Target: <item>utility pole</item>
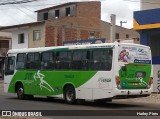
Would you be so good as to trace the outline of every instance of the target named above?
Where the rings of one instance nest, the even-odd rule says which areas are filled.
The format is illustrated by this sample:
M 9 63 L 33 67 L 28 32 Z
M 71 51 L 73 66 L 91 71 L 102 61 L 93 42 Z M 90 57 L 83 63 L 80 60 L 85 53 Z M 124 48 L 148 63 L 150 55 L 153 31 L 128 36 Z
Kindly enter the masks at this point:
M 110 19 L 111 17 L 111 21 L 110 34 L 110 41 L 111 43 L 115 41 L 115 27 L 116 19 L 116 15 L 115 14 L 111 14 Z

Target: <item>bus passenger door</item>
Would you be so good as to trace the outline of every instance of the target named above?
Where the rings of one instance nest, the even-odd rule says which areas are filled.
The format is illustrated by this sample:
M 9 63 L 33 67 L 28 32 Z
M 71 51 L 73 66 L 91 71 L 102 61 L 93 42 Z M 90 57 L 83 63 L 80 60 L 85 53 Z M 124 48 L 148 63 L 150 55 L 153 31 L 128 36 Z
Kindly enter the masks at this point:
M 9 90 L 10 83 L 14 75 L 15 71 L 15 56 L 8 56 L 10 57 L 6 57 L 5 62 L 4 71 L 3 75 L 4 79 L 4 92 L 8 92 Z

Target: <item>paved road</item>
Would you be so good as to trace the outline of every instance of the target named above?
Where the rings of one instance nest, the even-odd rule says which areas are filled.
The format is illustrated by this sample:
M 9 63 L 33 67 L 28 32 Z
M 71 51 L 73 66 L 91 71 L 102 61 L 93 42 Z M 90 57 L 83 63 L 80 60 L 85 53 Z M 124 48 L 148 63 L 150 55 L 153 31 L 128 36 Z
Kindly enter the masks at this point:
M 43 97 L 35 97 L 34 99 L 30 100 L 18 100 L 16 94 L 8 94 L 4 93 L 1 89 L 0 94 L 0 110 L 109 110 L 112 116 L 112 114 L 114 115 L 122 113 L 123 115 L 127 115 L 127 113 L 131 113 L 127 110 L 142 110 L 142 112 L 145 110 L 151 110 L 155 111 L 156 110 L 160 110 L 160 104 L 156 104 L 152 103 L 152 104 L 147 103 L 129 102 L 127 100 L 123 101 L 119 100 L 113 100 L 113 102 L 112 103 L 100 104 L 96 104 L 92 102 L 88 102 L 82 103 L 79 105 L 71 105 L 65 104 L 63 100 L 57 99 L 51 100 L 47 100 L 47 98 Z M 57 116 L 53 118 L 56 119 L 75 119 L 80 118 L 82 117 L 71 116 L 73 117 L 66 116 L 58 117 Z M 106 119 L 106 117 L 102 116 L 100 117 L 94 116 L 87 116 L 86 119 Z M 127 119 L 128 117 L 122 117 L 118 116 L 119 119 Z M 114 116 L 109 118 L 118 118 Z M 140 119 L 143 117 L 136 117 L 136 118 Z M 150 118 L 154 119 L 152 118 L 154 117 L 148 117 L 147 119 Z M 157 119 L 160 117 L 155 117 L 155 119 Z M 132 117 L 129 117 L 131 119 L 133 118 Z M 73 113 L 77 113 L 75 112 L 73 111 Z M 135 117 L 134 116 L 133 119 L 135 119 Z M 145 119 L 147 118 L 145 116 Z M 1 119 L 1 116 L 0 118 Z

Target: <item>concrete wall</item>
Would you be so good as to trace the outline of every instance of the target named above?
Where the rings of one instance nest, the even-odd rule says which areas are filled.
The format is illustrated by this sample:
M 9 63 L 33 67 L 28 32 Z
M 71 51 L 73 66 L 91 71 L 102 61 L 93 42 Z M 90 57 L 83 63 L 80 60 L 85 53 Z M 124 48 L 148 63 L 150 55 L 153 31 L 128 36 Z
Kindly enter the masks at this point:
M 160 65 L 153 65 L 153 87 L 152 92 L 159 92 L 160 94 Z
M 59 10 L 59 16 L 60 14 L 59 18 L 63 17 L 67 17 L 65 16 L 66 14 L 66 8 L 69 7 L 70 7 L 71 14 L 69 15 L 72 16 L 76 15 L 76 11 L 75 6 L 77 5 L 72 4 L 70 5 L 68 5 L 57 8 L 52 9 L 48 10 L 41 11 L 37 13 L 38 15 L 37 16 L 37 20 L 40 21 L 45 20 L 43 19 L 44 13 L 48 13 L 48 19 L 56 19 L 55 14 L 55 10 Z
M 9 38 L 11 39 L 12 35 L 11 33 L 5 32 L 0 32 L 0 37 L 4 37 Z
M 139 33 L 131 29 L 123 28 L 125 27 L 116 26 L 115 30 L 116 28 L 116 33 L 119 33 L 119 39 L 121 39 L 121 40 L 125 39 L 128 40 L 126 39 L 137 38 L 138 37 L 139 39 L 140 35 L 138 34 Z M 110 23 L 103 21 L 101 21 L 101 38 L 106 38 L 106 42 L 110 42 Z M 129 38 L 126 38 L 127 33 L 129 36 Z M 135 43 L 139 43 L 139 41 L 135 41 Z M 117 41 L 118 39 L 114 39 Z
M 140 5 L 140 9 L 143 10 L 151 9 L 160 8 L 160 0 L 141 0 Z
M 26 48 L 28 48 L 28 28 L 24 29 L 16 30 L 12 31 L 12 49 Z M 18 34 L 21 34 L 19 33 L 24 33 L 24 43 L 20 44 L 18 44 Z
M 29 27 L 29 48 L 40 47 L 45 47 L 45 24 L 39 24 L 37 25 L 33 25 Z M 40 30 L 41 34 L 41 39 L 39 40 L 34 40 L 33 38 L 33 34 L 34 30 Z

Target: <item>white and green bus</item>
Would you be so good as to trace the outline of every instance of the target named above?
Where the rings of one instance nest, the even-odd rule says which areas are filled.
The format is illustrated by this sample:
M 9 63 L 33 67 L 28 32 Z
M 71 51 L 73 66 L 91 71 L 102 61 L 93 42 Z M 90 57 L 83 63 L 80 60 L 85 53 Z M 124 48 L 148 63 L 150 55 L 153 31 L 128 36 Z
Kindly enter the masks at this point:
M 19 49 L 12 49 L 8 51 L 5 61 L 4 70 L 4 91 L 11 93 L 17 93 L 18 99 L 24 99 L 27 97 L 32 97 L 35 95 L 50 97 L 54 97 L 63 98 L 66 102 L 71 104 L 75 102 L 80 99 L 86 100 L 105 101 L 110 101 L 115 98 L 138 97 L 148 96 L 151 94 L 152 80 L 152 69 L 151 52 L 150 47 L 136 44 L 119 43 L 109 43 L 88 45 L 68 46 L 46 47 L 37 48 Z

